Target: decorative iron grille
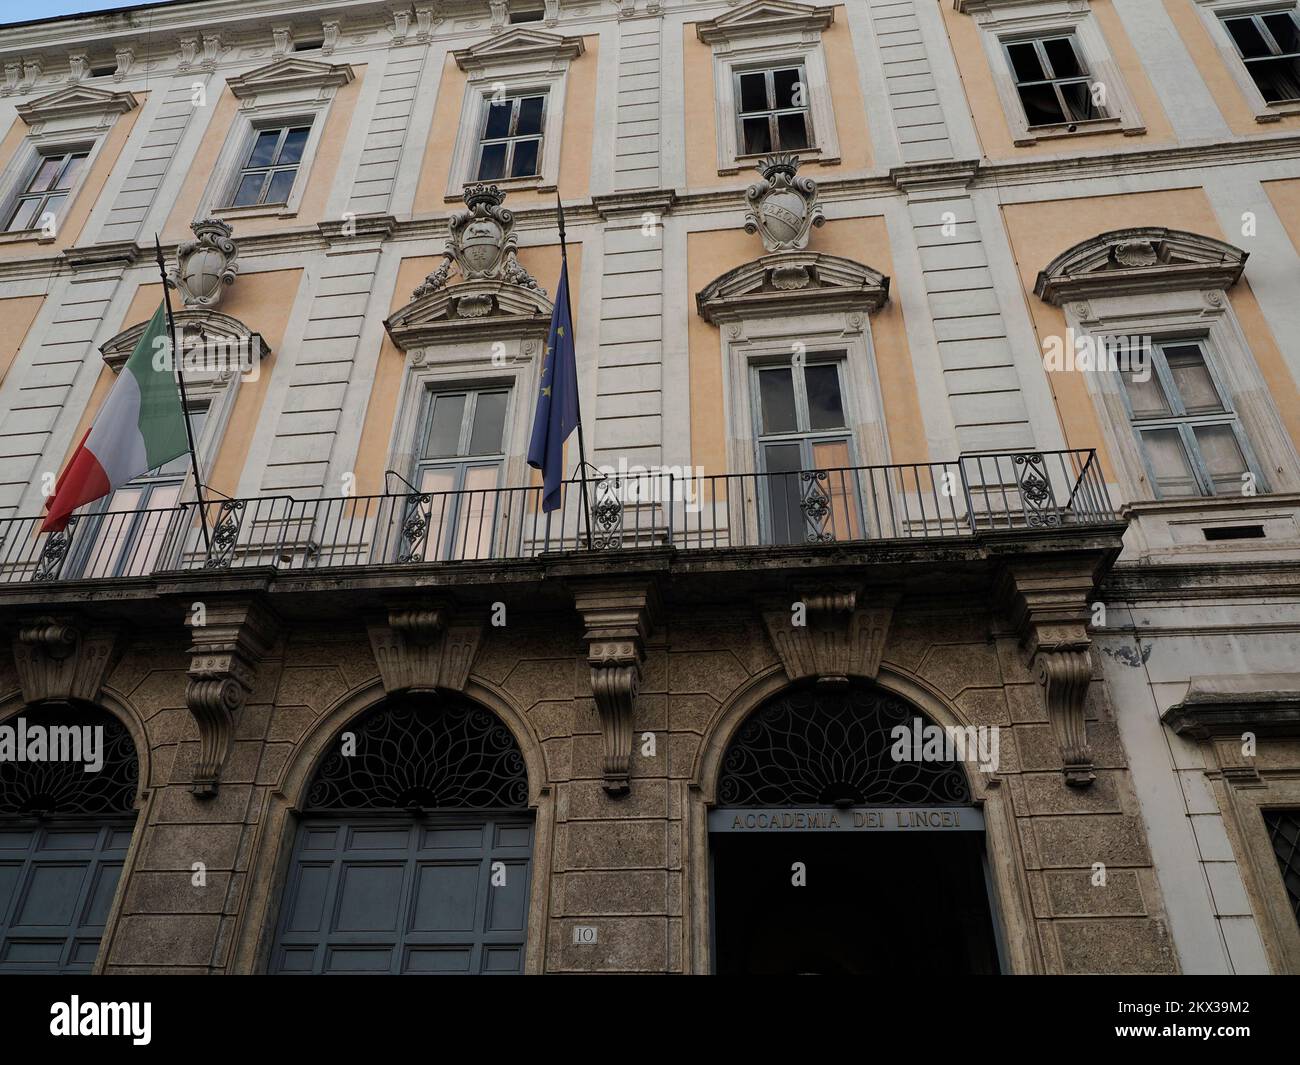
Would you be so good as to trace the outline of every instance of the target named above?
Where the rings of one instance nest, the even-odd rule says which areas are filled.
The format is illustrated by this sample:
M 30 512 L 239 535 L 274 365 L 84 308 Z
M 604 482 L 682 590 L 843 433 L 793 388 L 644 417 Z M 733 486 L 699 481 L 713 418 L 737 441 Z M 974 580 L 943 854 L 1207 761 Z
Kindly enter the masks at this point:
M 370 711 L 344 730 L 337 749 L 326 757 L 309 788 L 306 804 L 308 810 L 406 810 L 523 808 L 528 794 L 526 767 L 511 731 L 494 714 L 468 701 L 441 695 L 390 701 Z M 355 737 L 355 745 L 344 743 L 349 732 Z
M 1265 822 L 1289 899 L 1298 923 L 1300 923 L 1300 809 L 1273 809 L 1261 811 Z
M 909 805 L 957 805 L 971 802 L 970 788 L 960 765 L 954 762 L 897 760 L 891 756 L 891 730 L 898 725 L 930 724 L 916 709 L 882 690 L 859 684 L 837 689 L 812 688 L 786 692 L 768 701 L 744 722 L 724 755 L 717 802 L 726 806 Z
M 48 738 L 56 728 L 102 728 L 102 767 L 97 771 L 86 771 L 86 761 L 58 760 L 0 760 L 0 816 L 120 815 L 133 813 L 139 778 L 139 765 L 134 744 L 127 729 L 109 714 L 97 711 L 70 710 L 26 712 L 3 722 L 4 726 L 18 729 L 20 717 L 28 729 L 40 727 Z M 51 749 L 47 740 L 44 750 L 47 755 Z

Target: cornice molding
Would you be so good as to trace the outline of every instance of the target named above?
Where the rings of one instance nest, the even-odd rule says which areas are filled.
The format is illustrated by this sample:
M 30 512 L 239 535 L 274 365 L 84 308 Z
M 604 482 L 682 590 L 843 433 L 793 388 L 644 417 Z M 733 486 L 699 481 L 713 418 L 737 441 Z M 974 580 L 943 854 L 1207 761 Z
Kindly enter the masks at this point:
M 479 279 L 446 286 L 419 297 L 393 314 L 384 324 L 395 345 L 404 352 L 483 337 L 502 338 L 545 335 L 550 319 L 552 304 L 540 290 L 498 279 Z
M 696 36 L 707 45 L 759 36 L 819 32 L 834 24 L 834 8 L 809 5 L 781 0 L 755 0 L 711 20 L 696 23 Z
M 138 106 L 137 98 L 130 92 L 115 92 L 84 85 L 74 85 L 45 95 L 17 106 L 16 110 L 23 122 L 30 126 L 46 121 L 76 116 L 126 113 Z
M 476 73 L 500 65 L 540 59 L 556 61 L 570 61 L 584 54 L 585 46 L 581 37 L 567 37 L 543 32 L 524 26 L 517 26 L 475 45 L 451 53 L 459 68 L 469 73 Z
M 344 64 L 330 64 L 289 56 L 264 65 L 227 81 L 227 86 L 236 98 L 245 99 L 266 93 L 301 88 L 337 87 L 351 82 L 355 76 L 351 66 Z
M 876 270 L 847 258 L 803 250 L 772 253 L 730 270 L 705 286 L 696 296 L 697 313 L 712 324 L 755 318 L 781 318 L 821 313 L 850 312 L 871 313 L 883 305 L 888 297 L 889 279 Z

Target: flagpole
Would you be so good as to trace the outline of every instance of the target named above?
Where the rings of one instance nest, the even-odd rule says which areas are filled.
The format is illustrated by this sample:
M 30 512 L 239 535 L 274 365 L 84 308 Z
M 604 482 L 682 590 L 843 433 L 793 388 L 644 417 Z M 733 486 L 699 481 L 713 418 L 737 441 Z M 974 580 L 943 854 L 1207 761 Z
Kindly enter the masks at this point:
M 592 549 L 592 538 L 586 476 L 587 466 L 581 414 L 580 388 L 575 380 L 575 395 L 577 399 L 576 422 L 579 450 L 579 465 L 581 480 L 581 496 L 588 551 Z M 563 209 L 557 190 L 558 225 L 562 256 L 562 275 L 567 283 L 567 250 Z M 566 291 L 566 297 L 569 297 L 570 325 L 574 350 L 574 371 L 576 377 L 576 329 L 573 325 L 572 303 L 570 294 Z
M 156 255 L 162 281 L 172 357 L 179 386 L 183 415 L 196 491 L 196 495 L 206 556 L 210 554 L 211 548 L 200 474 L 193 436 L 182 364 L 183 358 L 179 346 L 170 298 L 170 283 L 166 275 L 165 263 L 158 236 L 155 234 Z

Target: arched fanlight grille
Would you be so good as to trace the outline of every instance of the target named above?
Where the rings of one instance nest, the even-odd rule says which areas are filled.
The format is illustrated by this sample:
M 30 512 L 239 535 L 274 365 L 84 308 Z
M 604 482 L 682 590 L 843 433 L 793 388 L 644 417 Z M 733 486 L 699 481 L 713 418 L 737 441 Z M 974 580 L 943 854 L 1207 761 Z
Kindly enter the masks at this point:
M 971 802 L 969 785 L 960 764 L 950 761 L 898 760 L 890 752 L 896 742 L 890 732 L 901 724 L 913 731 L 919 718 L 922 727 L 930 723 L 915 708 L 881 689 L 860 685 L 792 690 L 769 700 L 744 722 L 724 754 L 716 801 L 726 806 L 913 805 L 953 805 Z
M 55 710 L 29 709 L 0 723 L 6 746 L 13 741 L 13 755 L 0 760 L 0 816 L 37 817 L 132 814 L 138 786 L 139 764 L 134 744 L 126 726 L 105 711 L 80 707 Z
M 333 751 L 324 759 L 307 793 L 307 810 L 406 810 L 522 808 L 527 804 L 528 787 L 525 763 L 511 732 L 493 713 L 467 700 L 441 695 L 392 700 L 365 713 L 342 731 Z

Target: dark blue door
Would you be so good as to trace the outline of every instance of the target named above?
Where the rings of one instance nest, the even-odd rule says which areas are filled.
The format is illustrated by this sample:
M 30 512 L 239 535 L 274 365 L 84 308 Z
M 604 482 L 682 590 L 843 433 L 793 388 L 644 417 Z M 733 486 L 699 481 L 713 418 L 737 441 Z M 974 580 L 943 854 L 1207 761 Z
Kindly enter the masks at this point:
M 131 836 L 131 822 L 101 822 L 22 826 L 18 823 L 0 824 L 0 973 L 89 973 L 96 957 Z
M 457 814 L 397 819 L 310 818 L 300 824 L 270 971 L 291 973 L 522 973 L 534 824 L 529 817 Z

